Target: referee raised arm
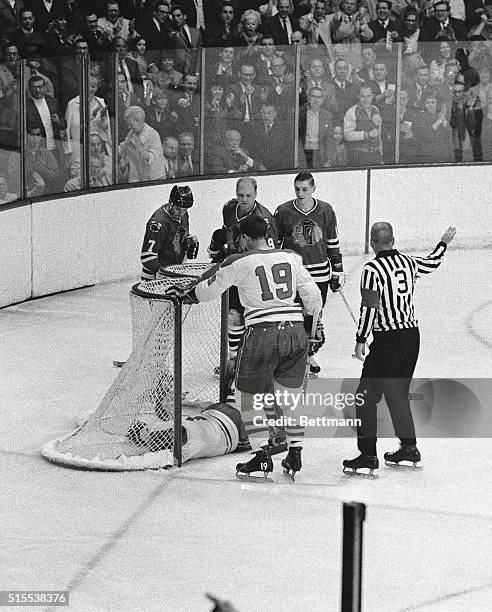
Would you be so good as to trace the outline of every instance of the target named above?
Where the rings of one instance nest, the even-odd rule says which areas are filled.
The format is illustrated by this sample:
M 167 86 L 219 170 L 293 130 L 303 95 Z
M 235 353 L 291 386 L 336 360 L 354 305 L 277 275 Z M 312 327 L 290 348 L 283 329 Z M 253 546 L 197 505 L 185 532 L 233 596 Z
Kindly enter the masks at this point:
M 420 338 L 417 320 L 414 313 L 413 294 L 416 280 L 423 275 L 431 273 L 439 267 L 448 246 L 457 231 L 452 227 L 448 228 L 435 248 L 427 257 L 412 257 L 401 253 L 394 249 L 393 229 L 389 223 L 382 222 L 372 225 L 370 243 L 376 257 L 364 265 L 361 277 L 361 307 L 355 347 L 355 356 L 365 362 L 357 392 L 364 400 L 357 408 L 357 416 L 361 424 L 358 428 L 358 447 L 361 454 L 353 460 L 344 460 L 343 465 L 355 473 L 360 468 L 368 468 L 371 474 L 379 465 L 376 451 L 377 431 L 377 405 L 384 393 L 391 416 L 396 436 L 400 439 L 400 449 L 393 453 L 384 453 L 385 462 L 397 464 L 401 461 L 419 462 L 421 457 L 416 445 L 415 430 L 408 397 L 409 389 L 419 353 Z M 367 338 L 372 332 L 373 338 L 368 355 L 365 359 Z

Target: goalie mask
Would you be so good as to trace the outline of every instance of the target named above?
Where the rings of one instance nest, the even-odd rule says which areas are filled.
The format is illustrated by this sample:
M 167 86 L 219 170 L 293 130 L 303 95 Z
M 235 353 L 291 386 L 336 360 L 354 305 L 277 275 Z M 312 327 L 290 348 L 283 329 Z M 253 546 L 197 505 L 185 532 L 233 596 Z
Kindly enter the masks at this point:
M 193 207 L 193 195 L 190 186 L 177 186 L 175 185 L 172 189 L 170 195 L 169 201 L 172 206 L 174 206 L 187 209 Z

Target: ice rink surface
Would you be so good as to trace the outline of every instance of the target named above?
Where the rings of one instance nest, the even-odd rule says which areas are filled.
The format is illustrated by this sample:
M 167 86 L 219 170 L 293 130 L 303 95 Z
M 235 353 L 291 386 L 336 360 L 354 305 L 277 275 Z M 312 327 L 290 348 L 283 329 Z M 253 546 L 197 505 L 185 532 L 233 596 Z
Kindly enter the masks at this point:
M 492 458 L 489 439 L 420 439 L 424 470 L 403 472 L 381 466 L 378 481 L 351 478 L 341 473 L 341 460 L 356 455 L 355 439 L 311 439 L 305 443 L 304 466 L 295 484 L 284 478 L 277 458 L 273 484 L 242 483 L 233 477 L 238 454 L 190 462 L 180 469 L 151 472 L 115 473 L 75 470 L 48 463 L 38 452 L 44 442 L 73 430 L 76 417 L 97 406 L 118 371 L 112 367 L 112 359 L 125 360 L 132 344 L 127 281 L 74 291 L 28 302 L 0 311 L 2 406 L 0 457 L 2 486 L 0 568 L 0 590 L 71 590 L 71 612 L 128 611 L 198 612 L 212 609 L 204 597 L 206 590 L 233 603 L 239 612 L 276 612 L 333 611 L 340 610 L 341 574 L 342 501 L 360 501 L 367 504 L 364 544 L 363 608 L 364 612 L 480 612 L 492 609 Z M 416 376 L 422 378 L 491 377 L 491 250 L 451 251 L 440 270 L 417 283 L 416 304 L 423 339 Z M 340 297 L 330 294 L 324 316 L 327 342 L 319 356 L 323 377 L 359 377 L 361 363 L 351 359 L 355 327 Z M 360 264 L 368 257 L 346 257 L 348 277 L 344 295 L 357 313 Z M 395 440 L 381 439 L 379 453 L 396 448 Z

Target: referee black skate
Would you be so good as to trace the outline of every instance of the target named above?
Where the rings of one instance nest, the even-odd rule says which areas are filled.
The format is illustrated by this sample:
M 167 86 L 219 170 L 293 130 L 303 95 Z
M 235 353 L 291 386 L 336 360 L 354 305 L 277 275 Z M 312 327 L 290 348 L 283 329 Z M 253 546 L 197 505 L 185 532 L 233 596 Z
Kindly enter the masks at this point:
M 361 405 L 357 405 L 356 415 L 360 423 L 357 432 L 360 455 L 354 459 L 343 461 L 344 471 L 355 473 L 365 467 L 372 476 L 379 465 L 376 449 L 377 435 L 377 405 L 384 393 L 396 435 L 400 440 L 400 448 L 396 452 L 384 454 L 385 463 L 397 465 L 401 462 L 411 462 L 415 468 L 421 457 L 416 444 L 414 423 L 410 408 L 408 393 L 418 356 L 420 340 L 417 320 L 414 313 L 413 295 L 416 279 L 438 268 L 449 244 L 455 236 L 455 228 L 449 227 L 434 250 L 426 257 L 412 257 L 398 252 L 394 247 L 393 229 L 389 223 L 382 222 L 372 225 L 370 243 L 376 257 L 364 265 L 361 277 L 361 304 L 354 356 L 365 362 L 357 392 L 365 398 Z M 366 359 L 366 341 L 372 331 L 373 337 L 369 353 Z

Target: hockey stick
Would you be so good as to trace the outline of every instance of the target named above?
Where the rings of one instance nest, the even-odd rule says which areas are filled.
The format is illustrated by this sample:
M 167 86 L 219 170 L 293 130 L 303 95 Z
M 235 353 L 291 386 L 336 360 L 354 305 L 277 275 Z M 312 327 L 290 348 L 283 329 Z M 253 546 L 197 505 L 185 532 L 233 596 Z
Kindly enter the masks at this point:
M 346 298 L 341 288 L 338 292 L 339 293 L 345 305 L 348 312 L 356 326 L 358 326 L 358 322 L 353 312 L 351 307 Z
M 321 311 L 314 311 L 313 318 L 309 339 L 315 339 L 316 332 L 319 316 L 320 318 Z M 307 383 L 309 375 L 310 365 L 310 360 L 309 349 L 308 353 L 305 373 L 302 388 L 302 393 L 304 397 L 307 389 Z

